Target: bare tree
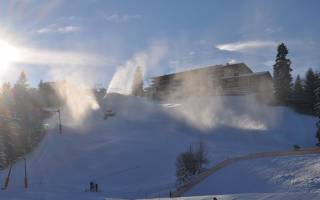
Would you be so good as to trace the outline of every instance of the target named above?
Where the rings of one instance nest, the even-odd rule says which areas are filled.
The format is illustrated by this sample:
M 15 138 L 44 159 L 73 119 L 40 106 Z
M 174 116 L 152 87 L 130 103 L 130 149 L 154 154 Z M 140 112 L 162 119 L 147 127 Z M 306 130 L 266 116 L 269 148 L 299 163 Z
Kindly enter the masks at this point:
M 181 153 L 177 158 L 176 163 L 176 174 L 177 180 L 179 184 L 182 184 L 187 181 L 194 176 L 200 173 L 205 170 L 205 166 L 209 163 L 207 148 L 204 142 L 202 141 L 201 141 L 192 146 L 191 144 L 189 151 Z

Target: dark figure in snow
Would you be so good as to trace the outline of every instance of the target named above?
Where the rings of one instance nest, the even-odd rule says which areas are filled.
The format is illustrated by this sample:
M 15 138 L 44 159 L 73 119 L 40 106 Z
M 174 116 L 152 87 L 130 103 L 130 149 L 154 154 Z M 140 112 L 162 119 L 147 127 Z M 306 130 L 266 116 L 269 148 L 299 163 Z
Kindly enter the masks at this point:
M 95 192 L 98 192 L 98 184 L 95 184 Z
M 95 183 L 91 181 L 90 184 L 90 192 L 94 192 L 95 190 Z
M 213 200 L 219 200 L 215 197 L 213 197 Z

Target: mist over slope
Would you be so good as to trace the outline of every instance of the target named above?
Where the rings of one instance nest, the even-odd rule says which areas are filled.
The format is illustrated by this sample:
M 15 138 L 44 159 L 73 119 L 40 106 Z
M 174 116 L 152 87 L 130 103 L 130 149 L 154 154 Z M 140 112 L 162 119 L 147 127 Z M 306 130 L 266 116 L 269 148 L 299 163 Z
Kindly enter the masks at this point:
M 282 107 L 272 107 L 260 104 L 251 97 L 190 98 L 183 101 L 162 103 L 149 101 L 143 98 L 126 96 L 115 94 L 108 94 L 101 109 L 88 114 L 84 120 L 82 126 L 72 127 L 64 126 L 63 134 L 59 135 L 56 128 L 49 131 L 39 147 L 31 154 L 27 156 L 29 184 L 29 192 L 39 193 L 83 193 L 91 181 L 98 182 L 102 193 L 91 195 L 99 197 L 136 198 L 152 197 L 160 195 L 167 196 L 169 191 L 175 187 L 175 161 L 178 154 L 188 149 L 190 144 L 203 140 L 207 143 L 210 159 L 212 165 L 223 159 L 234 156 L 254 152 L 291 149 L 294 144 L 302 146 L 313 146 L 315 142 L 314 134 L 316 118 L 298 114 L 288 108 Z M 18 162 L 13 168 L 12 177 L 7 191 L 1 192 L 0 196 L 23 192 L 23 162 Z M 102 119 L 106 109 L 112 109 L 117 115 L 106 120 Z M 1 172 L 2 181 L 6 174 L 7 170 Z M 62 121 L 67 121 L 62 115 Z

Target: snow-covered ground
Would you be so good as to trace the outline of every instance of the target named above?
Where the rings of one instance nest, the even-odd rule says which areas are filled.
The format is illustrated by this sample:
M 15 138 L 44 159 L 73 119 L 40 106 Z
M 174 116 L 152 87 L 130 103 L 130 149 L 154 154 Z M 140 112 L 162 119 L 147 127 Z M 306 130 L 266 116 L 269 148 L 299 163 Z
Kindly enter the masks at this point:
M 195 186 L 191 191 L 187 192 L 186 196 L 194 196 L 216 194 L 252 193 L 266 193 L 295 192 L 320 192 L 320 155 L 309 155 L 307 156 L 295 156 L 272 158 L 265 158 L 248 161 L 243 161 L 229 166 L 212 175 L 198 185 Z
M 63 134 L 59 135 L 56 128 L 48 132 L 38 148 L 31 154 L 27 156 L 28 167 L 29 187 L 28 191 L 23 190 L 23 167 L 22 162 L 17 163 L 13 168 L 8 190 L 0 192 L 0 197 L 12 198 L 16 197 L 34 199 L 60 199 L 62 195 L 66 200 L 80 197 L 86 199 L 99 199 L 107 197 L 124 198 L 148 198 L 168 195 L 169 191 L 175 188 L 175 159 L 178 154 L 188 149 L 189 145 L 202 140 L 206 141 L 212 166 L 225 158 L 254 152 L 291 149 L 294 144 L 302 146 L 314 146 L 315 142 L 314 134 L 316 118 L 298 114 L 288 108 L 280 107 L 273 107 L 259 104 L 249 97 L 236 97 L 189 99 L 182 102 L 170 102 L 162 104 L 151 102 L 141 98 L 115 95 L 107 96 L 103 110 L 110 108 L 116 112 L 116 116 L 103 120 L 102 110 L 91 112 L 79 127 L 64 127 Z M 276 169 L 269 171 L 271 161 L 272 167 L 276 167 L 275 160 L 260 161 L 255 165 L 250 166 L 251 161 L 226 169 L 228 175 L 224 181 L 234 182 L 234 187 L 229 188 L 228 184 L 220 185 L 221 191 L 228 193 L 245 192 L 253 193 L 258 192 L 287 191 L 279 188 L 286 184 L 273 184 L 278 189 L 272 190 L 273 187 L 264 187 L 265 184 L 270 184 L 267 174 L 272 172 L 272 176 L 284 181 L 298 181 L 295 176 L 301 172 L 295 169 L 299 167 L 303 170 L 310 169 L 308 181 L 305 185 L 303 180 L 296 191 L 303 192 L 313 190 L 317 185 L 317 167 L 310 167 L 294 161 L 280 166 L 283 171 Z M 218 190 L 210 188 L 214 181 L 208 180 L 208 184 L 202 189 L 191 191 L 190 195 L 223 194 Z M 99 184 L 101 192 L 97 194 L 84 192 L 92 180 Z M 240 190 L 247 184 L 257 184 L 256 190 Z M 308 163 L 318 162 L 318 157 L 310 156 Z M 4 180 L 7 170 L 1 172 L 1 180 Z M 286 171 L 294 174 L 281 177 Z M 249 165 L 251 171 L 246 171 L 244 165 Z M 237 189 L 235 182 L 242 186 Z M 224 175 L 220 175 L 219 180 L 224 179 Z M 230 176 L 231 172 L 238 175 Z M 276 163 L 281 164 L 281 158 Z M 63 122 L 67 120 L 62 116 Z M 285 158 L 284 163 L 289 162 Z
M 173 198 L 176 200 L 211 200 L 215 197 L 219 200 L 265 200 L 269 199 L 276 200 L 316 200 L 320 199 L 320 193 L 251 193 L 247 194 L 235 194 L 225 195 L 197 196 L 189 197 Z M 168 200 L 171 198 L 161 198 L 161 200 Z

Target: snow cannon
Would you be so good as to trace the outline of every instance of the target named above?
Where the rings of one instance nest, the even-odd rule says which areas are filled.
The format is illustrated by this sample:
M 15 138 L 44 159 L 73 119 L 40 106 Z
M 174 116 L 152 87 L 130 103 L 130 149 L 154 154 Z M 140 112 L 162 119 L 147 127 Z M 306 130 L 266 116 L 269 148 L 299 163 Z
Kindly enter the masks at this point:
M 111 109 L 109 109 L 105 112 L 104 117 L 105 120 L 110 117 L 114 117 L 116 113 Z

